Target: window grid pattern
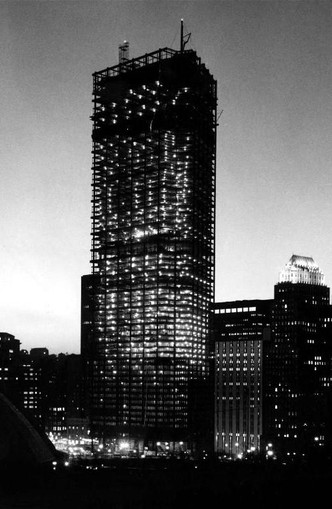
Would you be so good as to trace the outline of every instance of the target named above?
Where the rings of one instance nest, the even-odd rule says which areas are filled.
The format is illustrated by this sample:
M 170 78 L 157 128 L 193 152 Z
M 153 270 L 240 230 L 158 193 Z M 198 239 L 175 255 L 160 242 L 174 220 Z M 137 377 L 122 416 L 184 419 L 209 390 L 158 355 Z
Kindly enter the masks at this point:
M 142 71 L 111 77 L 96 73 L 94 77 L 93 186 L 92 261 L 94 279 L 93 348 L 91 368 L 92 426 L 98 434 L 111 435 L 115 432 L 129 432 L 135 429 L 183 430 L 188 428 L 190 417 L 190 382 L 206 379 L 211 304 L 213 300 L 214 260 L 214 222 L 216 89 L 214 80 L 198 61 L 195 52 L 170 57 L 170 67 L 165 67 L 165 61 L 150 64 Z M 163 72 L 182 64 L 189 65 L 196 72 L 194 83 L 171 82 L 162 78 Z

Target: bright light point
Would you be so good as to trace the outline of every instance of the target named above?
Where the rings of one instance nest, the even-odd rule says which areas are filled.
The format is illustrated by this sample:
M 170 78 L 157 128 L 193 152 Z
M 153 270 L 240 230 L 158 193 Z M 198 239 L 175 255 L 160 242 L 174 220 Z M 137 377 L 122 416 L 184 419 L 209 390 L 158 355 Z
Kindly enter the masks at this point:
M 271 450 L 270 449 L 267 453 L 267 455 L 271 457 L 272 456 L 274 455 L 273 451 Z
M 121 450 L 128 450 L 130 446 L 129 442 L 127 441 L 122 441 L 121 443 L 120 441 L 119 448 Z
M 136 238 L 140 238 L 144 236 L 145 234 L 144 230 L 139 230 L 135 232 L 134 235 Z

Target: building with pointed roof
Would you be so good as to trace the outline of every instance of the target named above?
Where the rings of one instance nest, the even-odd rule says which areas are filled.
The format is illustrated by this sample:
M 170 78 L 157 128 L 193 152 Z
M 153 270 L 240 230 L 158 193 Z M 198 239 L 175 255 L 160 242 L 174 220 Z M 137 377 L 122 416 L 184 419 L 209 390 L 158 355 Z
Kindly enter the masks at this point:
M 328 446 L 331 442 L 331 419 L 329 410 L 331 402 L 332 380 L 331 360 L 332 356 L 332 331 L 331 326 L 332 314 L 330 302 L 330 289 L 324 284 L 324 275 L 313 259 L 309 257 L 293 255 L 280 274 L 279 281 L 275 286 L 275 292 L 272 319 L 272 341 L 267 344 L 265 350 L 263 371 L 264 375 L 264 437 L 266 443 L 271 443 L 279 454 L 288 455 L 309 454 L 317 447 Z
M 324 275 L 317 265 L 314 261 L 312 257 L 308 257 L 293 255 L 285 266 L 280 272 L 279 277 L 279 282 L 303 283 L 317 285 L 324 285 L 325 281 Z

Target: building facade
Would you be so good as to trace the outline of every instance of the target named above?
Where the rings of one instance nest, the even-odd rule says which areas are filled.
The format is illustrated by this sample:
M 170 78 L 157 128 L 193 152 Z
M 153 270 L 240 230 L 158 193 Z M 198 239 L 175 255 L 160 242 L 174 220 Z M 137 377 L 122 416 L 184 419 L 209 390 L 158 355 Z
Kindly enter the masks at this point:
M 46 432 L 51 433 L 55 437 L 66 437 L 74 433 L 77 426 L 79 431 L 86 427 L 84 407 L 85 408 L 82 360 L 80 355 L 72 354 L 46 355 L 41 348 L 39 353 L 34 349 L 33 356 L 30 355 L 32 363 L 33 371 L 37 379 L 39 392 L 41 396 L 40 407 L 40 414 L 41 426 Z
M 0 332 L 0 390 L 28 419 L 33 425 L 51 434 L 55 437 L 70 437 L 75 438 L 87 435 L 87 420 L 85 414 L 84 374 L 81 355 L 69 354 L 49 355 L 48 348 L 34 348 L 29 351 L 20 348 L 20 341 L 11 334 Z
M 264 437 L 266 443 L 271 443 L 277 454 L 288 456 L 306 455 L 320 448 L 331 447 L 331 421 L 330 410 L 332 401 L 331 394 L 331 358 L 332 354 L 331 311 L 329 290 L 324 281 L 324 275 L 312 258 L 294 255 L 280 274 L 279 282 L 275 287 L 275 293 L 273 315 L 272 341 L 268 346 L 264 360 Z
M 12 401 L 16 404 L 20 404 L 21 400 L 19 393 L 18 366 L 18 360 L 20 352 L 20 341 L 13 335 L 6 332 L 0 332 L 0 392 L 4 394 Z
M 222 457 L 241 458 L 245 455 L 258 453 L 261 449 L 261 444 L 263 408 L 262 390 L 263 376 L 263 356 L 265 345 L 270 341 L 272 300 L 246 300 L 229 302 L 216 303 L 214 307 L 215 365 L 215 452 Z
M 92 329 L 85 328 L 82 349 L 86 352 L 87 376 L 89 382 L 91 431 L 94 435 L 104 439 L 121 437 L 141 443 L 168 441 L 173 444 L 192 441 L 202 410 L 202 388 L 207 381 L 210 338 L 210 313 L 214 295 L 214 242 L 216 123 L 216 82 L 193 50 L 177 51 L 166 48 L 132 60 L 123 60 L 120 64 L 94 74 L 93 151 L 92 278 L 85 280 L 87 287 L 93 282 L 90 309 L 85 309 L 86 325 L 91 317 Z
M 42 408 L 43 394 L 38 371 L 36 370 L 32 359 L 27 350 L 22 349 L 19 353 L 17 360 L 17 371 L 19 387 L 19 398 L 21 410 L 24 408 L 24 412 L 29 418 L 34 420 L 42 429 L 43 427 L 43 412 Z

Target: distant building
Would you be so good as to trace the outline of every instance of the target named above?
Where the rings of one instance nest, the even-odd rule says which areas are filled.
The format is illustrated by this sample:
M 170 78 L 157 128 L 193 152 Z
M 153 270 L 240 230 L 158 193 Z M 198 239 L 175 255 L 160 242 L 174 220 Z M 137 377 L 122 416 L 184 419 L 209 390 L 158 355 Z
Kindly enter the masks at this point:
M 93 346 L 93 309 L 94 287 L 93 281 L 97 278 L 91 274 L 82 276 L 81 281 L 81 353 L 82 357 L 88 365 L 91 357 L 92 359 L 92 354 L 91 350 Z
M 10 334 L 0 331 L 0 390 L 36 427 L 60 437 L 67 436 L 74 438 L 87 434 L 88 429 L 85 411 L 85 388 L 81 356 L 73 354 L 49 355 L 48 348 L 32 348 L 29 353 L 25 350 L 20 350 L 20 341 Z
M 332 344 L 330 292 L 324 281 L 324 275 L 312 258 L 293 255 L 285 268 L 281 271 L 279 282 L 275 287 L 272 333 L 272 341 L 266 348 L 264 359 L 264 437 L 266 443 L 271 443 L 276 452 L 282 455 L 308 454 L 318 448 L 331 445 L 331 405 L 332 373 L 331 368 Z
M 88 424 L 86 416 L 86 409 L 85 388 L 83 375 L 84 373 L 81 355 L 71 354 L 66 357 L 67 384 L 66 413 L 67 435 L 70 438 L 77 438 L 87 436 L 88 430 Z
M 19 384 L 19 394 L 21 406 L 25 409 L 25 413 L 32 417 L 33 416 L 37 423 L 42 427 L 42 401 L 43 397 L 39 374 L 35 367 L 30 355 L 26 350 L 21 350 L 17 358 L 17 368 Z
M 86 421 L 84 418 L 84 387 L 83 380 L 81 356 L 73 354 L 46 355 L 40 350 L 40 355 L 33 355 L 32 359 L 33 369 L 38 381 L 38 386 L 41 396 L 41 422 L 44 430 L 58 437 L 67 436 L 69 429 L 73 432 L 72 428 L 79 429 L 86 429 Z
M 82 369 L 82 373 L 84 388 L 84 407 L 87 409 L 91 408 L 93 399 L 92 390 L 92 380 L 94 352 L 95 344 L 93 340 L 93 324 L 94 302 L 94 286 L 93 282 L 98 277 L 91 274 L 82 276 L 81 281 L 81 345 Z
M 39 359 L 45 357 L 46 357 L 49 355 L 49 351 L 47 348 L 43 347 L 40 347 L 36 348 L 32 348 L 30 351 L 30 357 L 33 359 Z
M 214 310 L 215 365 L 215 450 L 218 455 L 223 455 L 239 458 L 248 453 L 256 453 L 260 451 L 262 428 L 262 374 L 263 354 L 265 343 L 270 340 L 270 331 L 272 300 L 246 300 L 229 302 L 215 303 Z
M 37 374 L 34 369 L 30 356 L 26 350 L 20 350 L 20 341 L 10 334 L 2 332 L 0 335 L 0 391 L 13 403 L 21 410 L 35 417 L 40 425 L 41 413 L 40 405 L 41 403 L 41 396 Z
M 207 437 L 205 389 L 208 377 L 208 357 L 210 345 L 210 321 L 214 290 L 214 231 L 216 132 L 216 82 L 197 54 L 181 45 L 181 52 L 166 48 L 129 60 L 127 49 L 121 53 L 121 64 L 94 73 L 93 104 L 93 149 L 92 278 L 83 279 L 84 299 L 92 291 L 92 304 L 82 306 L 82 353 L 88 364 L 91 427 L 93 435 L 102 439 L 125 439 L 126 447 L 143 450 L 143 446 L 156 448 L 158 443 L 169 444 L 172 448 L 184 443 L 191 449 Z
M 20 349 L 20 341 L 17 339 L 15 339 L 15 336 L 6 332 L 0 332 L 0 346 L 1 364 L 8 364 L 14 360 L 15 356 L 19 353 Z
M 20 404 L 21 402 L 19 395 L 18 364 L 18 360 L 20 349 L 20 341 L 13 335 L 6 332 L 0 332 L 0 391 L 16 404 Z

